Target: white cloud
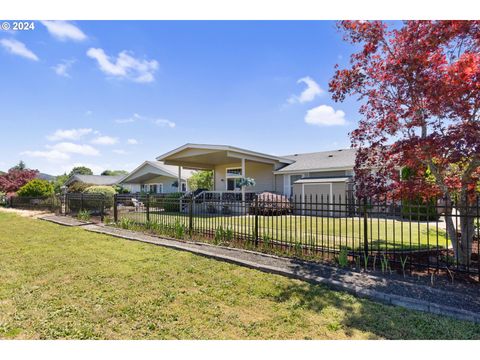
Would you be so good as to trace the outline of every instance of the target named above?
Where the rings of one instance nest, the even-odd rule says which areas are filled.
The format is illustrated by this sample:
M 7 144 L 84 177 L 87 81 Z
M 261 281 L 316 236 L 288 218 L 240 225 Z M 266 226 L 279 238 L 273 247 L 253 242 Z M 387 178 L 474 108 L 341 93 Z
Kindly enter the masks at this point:
M 138 144 L 138 140 L 137 140 L 133 138 L 129 139 L 127 139 L 127 144 L 131 145 L 135 145 Z
M 77 140 L 86 135 L 91 133 L 93 130 L 90 128 L 81 128 L 77 129 L 70 129 L 66 130 L 60 129 L 56 130 L 52 135 L 47 136 L 47 139 L 52 140 L 50 141 L 69 140 Z
M 169 120 L 165 119 L 156 119 L 152 122 L 158 126 L 165 127 L 173 128 L 177 125 L 175 123 Z
M 341 110 L 336 110 L 330 106 L 324 105 L 320 105 L 320 106 L 310 109 L 307 113 L 305 117 L 305 122 L 308 124 L 320 126 L 337 126 L 346 125 L 345 113 Z
M 114 152 L 115 154 L 124 155 L 128 153 L 124 150 L 120 149 L 115 149 L 111 151 Z
M 312 101 L 318 96 L 324 93 L 324 92 L 320 87 L 311 77 L 307 76 L 302 78 L 297 81 L 297 83 L 303 83 L 308 87 L 299 95 L 293 95 L 287 100 L 289 104 L 298 103 L 304 103 Z
M 0 39 L 0 45 L 2 45 L 7 51 L 11 53 L 34 61 L 38 61 L 39 59 L 36 54 L 27 48 L 25 44 L 17 40 L 13 39 Z
M 56 150 L 51 150 L 47 151 L 25 151 L 20 154 L 32 157 L 43 158 L 47 160 L 52 162 L 62 160 L 67 160 L 71 157 L 69 155 L 63 152 Z
M 115 122 L 121 124 L 132 123 L 138 121 L 145 121 L 150 122 L 158 126 L 163 127 L 167 127 L 172 128 L 176 127 L 176 123 L 167 119 L 159 118 L 152 118 L 140 115 L 138 113 L 134 113 L 131 117 L 127 118 L 119 119 L 115 120 Z
M 52 145 L 46 145 L 47 149 L 56 150 L 63 153 L 69 154 L 69 153 L 82 155 L 89 156 L 95 156 L 99 155 L 99 151 L 93 147 L 87 144 L 78 144 L 67 142 L 63 142 Z
M 82 41 L 87 39 L 87 37 L 79 28 L 72 24 L 66 21 L 40 21 L 47 29 L 50 34 L 59 40 L 63 41 L 70 40 L 78 41 Z
M 119 139 L 108 136 L 99 136 L 97 137 L 91 141 L 93 144 L 104 145 L 113 145 L 119 142 L 118 141 L 118 140 Z
M 99 48 L 90 48 L 87 52 L 87 56 L 93 59 L 97 60 L 100 70 L 106 74 L 115 77 L 129 79 L 135 82 L 142 83 L 154 82 L 154 73 L 158 68 L 158 62 L 155 60 L 145 60 L 134 58 L 129 52 L 125 51 L 120 52 L 116 58 L 111 59 L 111 57 L 107 55 L 103 49 Z
M 115 120 L 115 122 L 120 124 L 131 123 L 141 119 L 143 118 L 138 114 L 136 113 L 132 116 L 128 118 L 120 119 Z
M 75 61 L 73 60 L 65 60 L 60 63 L 52 67 L 52 68 L 55 72 L 57 75 L 65 77 L 70 77 L 70 75 L 68 72 L 71 67 Z

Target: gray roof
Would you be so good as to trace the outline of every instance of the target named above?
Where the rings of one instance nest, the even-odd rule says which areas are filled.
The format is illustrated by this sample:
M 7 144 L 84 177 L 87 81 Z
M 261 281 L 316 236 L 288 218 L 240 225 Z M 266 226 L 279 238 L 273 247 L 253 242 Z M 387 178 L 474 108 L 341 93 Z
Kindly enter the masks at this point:
M 288 155 L 283 157 L 296 161 L 292 164 L 288 165 L 277 171 L 278 173 L 308 171 L 324 171 L 333 170 L 341 168 L 354 168 L 355 160 L 356 149 L 340 149 L 336 150 L 319 152 L 298 154 Z
M 81 175 L 77 174 L 72 176 L 66 181 L 65 186 L 76 182 L 78 182 L 95 185 L 114 185 L 118 183 L 121 179 L 125 177 L 125 175 L 108 176 L 98 175 Z

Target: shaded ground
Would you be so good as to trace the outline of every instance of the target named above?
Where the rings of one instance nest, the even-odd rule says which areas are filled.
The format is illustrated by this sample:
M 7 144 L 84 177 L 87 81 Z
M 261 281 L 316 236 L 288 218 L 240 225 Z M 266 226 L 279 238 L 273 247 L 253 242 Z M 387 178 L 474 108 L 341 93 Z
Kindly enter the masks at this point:
M 290 338 L 347 339 L 360 338 L 419 339 L 424 338 L 447 339 L 480 339 L 480 326 L 474 324 L 379 304 L 319 286 L 204 258 L 191 254 L 91 233 L 79 228 L 64 227 L 42 221 L 0 213 L 0 338 L 39 338 L 168 339 L 172 338 L 191 339 L 283 339 Z

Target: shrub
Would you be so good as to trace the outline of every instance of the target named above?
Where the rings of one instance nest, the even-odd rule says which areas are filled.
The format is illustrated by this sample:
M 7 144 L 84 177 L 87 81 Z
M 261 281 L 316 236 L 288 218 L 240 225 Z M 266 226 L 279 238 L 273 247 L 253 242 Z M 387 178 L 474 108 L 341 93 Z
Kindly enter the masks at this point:
M 258 215 L 283 215 L 287 214 L 291 212 L 291 204 L 287 197 L 283 195 L 276 194 L 268 192 L 264 192 L 258 195 Z M 252 202 L 249 210 L 250 214 L 255 214 L 255 202 Z
M 76 181 L 68 186 L 68 192 L 71 193 L 83 193 L 86 189 L 96 185 L 84 183 Z
M 435 221 L 439 219 L 439 215 L 437 211 L 436 205 L 434 200 L 432 199 L 425 201 L 420 198 L 404 200 L 402 204 L 402 217 L 406 219 L 410 219 L 418 221 Z
M 155 207 L 159 207 L 164 209 L 164 211 L 169 212 L 180 212 L 180 201 L 179 199 L 185 194 L 181 193 L 170 193 L 160 197 L 155 197 L 150 200 L 152 205 L 152 201 L 155 201 Z
M 87 188 L 86 188 L 83 193 L 86 194 L 93 194 L 102 195 L 106 198 L 104 203 L 106 208 L 110 208 L 114 206 L 113 205 L 114 196 L 116 193 L 115 189 L 111 186 L 91 186 Z
M 44 197 L 49 196 L 54 194 L 54 187 L 49 181 L 45 180 L 37 179 L 33 179 L 24 185 L 18 190 L 17 195 L 21 197 Z
M 77 215 L 77 219 L 81 220 L 82 221 L 89 221 L 91 217 L 91 215 L 90 211 L 86 210 L 80 210 Z

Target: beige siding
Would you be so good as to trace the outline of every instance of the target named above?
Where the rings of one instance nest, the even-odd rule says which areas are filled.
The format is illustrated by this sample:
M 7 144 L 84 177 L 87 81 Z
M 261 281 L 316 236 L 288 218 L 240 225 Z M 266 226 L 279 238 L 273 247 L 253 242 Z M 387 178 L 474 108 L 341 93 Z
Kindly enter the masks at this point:
M 245 162 L 246 170 L 245 172 L 246 176 L 254 179 L 256 183 L 256 187 L 250 187 L 246 190 L 259 192 L 264 191 L 274 191 L 275 187 L 275 181 L 273 171 L 273 165 L 258 163 L 246 160 Z M 215 191 L 226 191 L 226 168 L 235 167 L 241 167 L 241 162 L 231 163 L 232 164 L 219 165 L 215 167 Z
M 303 204 L 299 204 L 299 211 L 306 215 L 318 215 L 345 216 L 347 215 L 345 203 L 346 203 L 346 192 L 347 186 L 345 182 L 334 182 L 332 183 L 320 183 L 294 184 L 293 188 L 294 194 L 298 202 L 303 202 Z M 302 186 L 304 198 L 302 200 Z
M 275 192 L 280 194 L 284 194 L 284 176 L 282 175 L 275 175 L 275 186 L 274 190 Z

